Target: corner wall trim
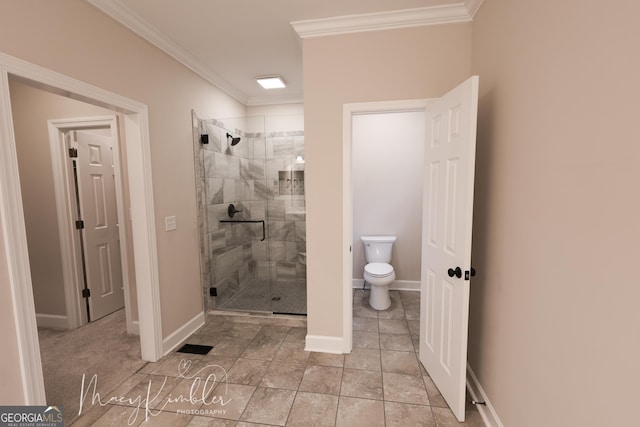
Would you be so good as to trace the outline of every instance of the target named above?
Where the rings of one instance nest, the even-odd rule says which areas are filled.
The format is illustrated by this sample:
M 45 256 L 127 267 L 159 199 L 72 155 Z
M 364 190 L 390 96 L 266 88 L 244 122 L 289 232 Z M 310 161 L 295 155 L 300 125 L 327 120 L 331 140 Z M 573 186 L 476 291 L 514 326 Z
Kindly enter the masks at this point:
M 163 353 L 166 355 L 175 349 L 202 326 L 205 324 L 205 313 L 202 311 L 175 331 L 168 336 L 163 341 Z
M 504 427 L 489 399 L 479 382 L 477 377 L 468 363 L 467 364 L 467 388 L 471 396 L 474 401 L 484 401 L 487 405 L 476 405 L 479 412 L 486 426 L 491 427 Z
M 345 340 L 341 337 L 325 336 L 311 335 L 307 335 L 306 340 L 305 351 L 322 352 L 327 353 L 340 354 L 349 353 L 351 349 L 345 349 Z

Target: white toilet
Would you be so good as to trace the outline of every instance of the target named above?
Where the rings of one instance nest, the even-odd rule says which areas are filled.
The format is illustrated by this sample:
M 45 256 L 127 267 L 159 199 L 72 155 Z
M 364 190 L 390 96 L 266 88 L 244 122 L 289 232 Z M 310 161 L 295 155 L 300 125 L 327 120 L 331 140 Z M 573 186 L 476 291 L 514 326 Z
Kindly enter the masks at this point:
M 362 236 L 361 239 L 364 244 L 365 252 L 365 256 L 367 263 L 364 269 L 364 281 L 371 285 L 371 289 L 369 301 L 371 307 L 377 310 L 385 310 L 389 308 L 391 304 L 389 293 L 389 286 L 395 279 L 395 273 L 393 268 L 390 264 L 393 244 L 396 240 L 396 236 Z

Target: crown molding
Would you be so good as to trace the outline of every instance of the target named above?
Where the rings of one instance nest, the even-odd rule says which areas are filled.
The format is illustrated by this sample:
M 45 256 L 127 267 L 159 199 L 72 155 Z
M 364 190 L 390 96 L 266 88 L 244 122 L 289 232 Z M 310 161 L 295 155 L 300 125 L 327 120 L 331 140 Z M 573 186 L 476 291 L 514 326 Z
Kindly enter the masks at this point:
M 465 0 L 465 2 L 456 4 L 399 10 L 385 12 L 343 16 L 328 18 L 297 21 L 291 22 L 292 27 L 301 38 L 310 38 L 354 33 L 426 26 L 466 22 L 471 21 L 473 16 L 471 12 L 475 13 L 483 0 Z
M 188 52 L 177 44 L 163 35 L 158 29 L 136 16 L 119 0 L 85 0 L 96 8 L 157 47 L 182 64 L 239 102 L 245 104 L 247 100 L 246 95 L 238 90 L 217 74 L 204 65 Z
M 287 96 L 283 96 L 279 97 L 248 97 L 245 105 L 249 107 L 254 106 L 274 105 L 289 104 L 304 103 L 303 97 Z
M 468 11 L 468 12 L 472 19 L 474 18 L 477 11 L 478 11 L 484 0 L 465 0 L 464 4 Z

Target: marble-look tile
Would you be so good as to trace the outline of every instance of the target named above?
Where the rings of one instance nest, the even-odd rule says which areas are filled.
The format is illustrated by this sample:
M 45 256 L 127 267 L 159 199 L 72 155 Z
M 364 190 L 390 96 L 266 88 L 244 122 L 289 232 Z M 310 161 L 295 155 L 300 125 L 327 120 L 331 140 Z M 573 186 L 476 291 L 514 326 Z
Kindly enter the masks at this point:
M 311 352 L 310 356 L 308 360 L 308 365 L 317 365 L 339 367 L 343 367 L 344 365 L 345 355 L 341 354 L 336 354 L 316 352 Z
M 300 391 L 304 391 L 317 393 L 338 395 L 340 391 L 340 386 L 343 368 L 312 365 L 308 365 L 305 371 L 299 388 Z
M 257 200 L 268 200 L 270 196 L 269 186 L 267 180 L 254 180 L 254 198 Z
M 296 240 L 301 241 L 306 241 L 306 221 L 295 221 L 294 224 Z
M 268 220 L 267 234 L 269 239 L 273 240 L 288 241 L 296 241 L 295 236 L 295 232 L 294 223 L 285 221 L 273 220 Z
M 422 375 L 415 351 L 408 352 L 385 350 L 381 350 L 381 355 L 382 371 L 410 375 Z
M 410 335 L 406 334 L 380 334 L 380 348 L 384 350 L 389 350 L 411 352 L 415 351 L 412 340 Z
M 260 384 L 261 387 L 280 388 L 284 389 L 297 390 L 299 386 L 305 371 L 305 367 L 304 364 L 294 364 L 287 362 L 273 361 L 269 366 L 264 375 Z
M 373 318 L 378 319 L 378 311 L 372 308 L 369 304 L 369 291 L 355 290 L 353 298 L 353 317 L 369 318 Z
M 216 419 L 209 418 L 204 416 L 195 416 L 189 423 L 186 427 L 232 427 L 236 426 L 236 422 L 232 420 Z
M 258 160 L 240 159 L 240 178 L 247 180 L 260 180 L 265 179 L 265 166 L 263 160 Z
M 279 342 L 275 342 L 266 340 L 252 340 L 247 346 L 243 352 L 241 356 L 244 358 L 253 359 L 258 359 L 265 360 L 269 361 L 273 359 L 281 345 Z
M 344 367 L 347 368 L 362 369 L 376 371 L 381 371 L 381 357 L 380 350 L 374 349 L 353 348 L 351 353 L 345 355 L 345 360 Z
M 384 406 L 382 401 L 349 397 L 340 397 L 338 407 L 336 422 L 336 427 L 385 427 L 384 410 Z
M 260 360 L 239 358 L 228 372 L 228 381 L 233 384 L 254 385 L 258 385 L 261 381 L 262 378 L 268 367 L 269 363 L 268 361 Z
M 433 407 L 432 411 L 438 427 L 456 427 L 461 425 L 452 412 L 447 406 L 447 408 Z M 480 414 L 474 407 L 472 410 L 467 409 L 466 414 L 465 421 L 463 425 L 469 427 L 484 427 L 485 425 Z
M 285 242 L 281 241 L 271 241 L 269 243 L 270 259 L 274 261 L 285 261 Z
M 154 409 L 169 412 L 177 412 L 188 413 L 197 410 L 203 404 L 206 399 L 207 394 L 211 391 L 207 389 L 204 383 L 198 380 L 184 378 L 179 380 L 175 387 L 156 405 Z
M 91 425 L 101 427 L 110 427 L 120 425 L 136 426 L 145 421 L 145 411 L 143 410 L 136 411 L 135 408 L 113 405 L 96 421 Z
M 219 178 L 206 178 L 206 196 L 205 203 L 206 205 L 219 204 L 224 202 L 223 189 L 224 180 Z
M 305 364 L 311 353 L 305 350 L 305 346 L 304 342 L 293 343 L 287 342 L 283 342 L 272 360 L 282 362 L 286 361 L 291 364 Z
M 373 332 L 378 333 L 379 329 L 378 328 L 378 322 L 375 318 L 353 317 L 353 330 L 356 331 L 369 332 Z
M 382 400 L 383 396 L 383 391 L 382 376 L 381 372 L 352 369 L 344 369 L 341 386 L 340 393 L 341 396 L 346 396 L 363 398 L 376 399 Z
M 261 326 L 258 324 L 253 324 L 237 323 L 227 332 L 227 336 L 239 338 L 245 340 L 251 340 L 255 338 L 261 330 Z
M 357 331 L 353 330 L 353 347 L 361 348 L 380 349 L 380 335 L 376 332 L 369 332 Z
M 409 333 L 414 337 L 419 337 L 420 333 L 420 321 L 418 320 L 407 320 L 407 322 L 409 329 Z
M 299 343 L 303 345 L 303 349 L 306 343 L 307 327 L 292 327 L 285 338 L 285 342 Z
M 437 427 L 436 422 L 429 406 L 418 405 L 385 401 L 384 405 L 385 411 L 385 415 L 386 427 L 401 427 L 410 426 L 433 427 Z
M 423 375 L 423 380 L 429 399 L 431 406 L 436 407 L 443 407 L 448 408 L 448 405 L 441 394 L 439 390 L 429 375 Z
M 287 425 L 302 427 L 320 427 L 324 426 L 331 427 L 335 425 L 335 422 L 339 398 L 336 396 L 322 394 L 299 392 L 296 395 L 288 420 Z
M 240 419 L 245 421 L 283 426 L 285 425 L 296 394 L 294 390 L 288 390 L 258 387 L 254 393 L 245 410 Z
M 399 294 L 395 291 L 390 291 L 391 306 L 387 310 L 379 311 L 379 319 L 384 319 L 405 320 L 405 313 Z
M 272 200 L 268 202 L 267 211 L 267 218 L 270 220 L 275 220 L 284 221 L 285 211 L 285 204 L 284 200 Z
M 296 279 L 296 263 L 292 262 L 278 261 L 276 264 L 276 280 L 281 281 L 292 281 Z
M 425 405 L 429 405 L 429 399 L 421 376 L 399 374 L 383 372 L 384 396 L 384 401 L 390 401 Z
M 384 333 L 409 334 L 409 329 L 406 320 L 402 319 L 379 319 L 379 331 L 381 334 Z
M 219 418 L 238 420 L 245 409 L 247 404 L 255 391 L 256 387 L 254 386 L 221 383 L 217 386 L 200 409 L 204 411 L 204 415 L 212 417 Z
M 215 343 L 213 349 L 209 353 L 210 355 L 214 355 L 232 357 L 239 357 L 249 344 L 249 340 L 242 339 L 235 337 L 224 337 L 226 338 L 219 339 L 217 343 Z

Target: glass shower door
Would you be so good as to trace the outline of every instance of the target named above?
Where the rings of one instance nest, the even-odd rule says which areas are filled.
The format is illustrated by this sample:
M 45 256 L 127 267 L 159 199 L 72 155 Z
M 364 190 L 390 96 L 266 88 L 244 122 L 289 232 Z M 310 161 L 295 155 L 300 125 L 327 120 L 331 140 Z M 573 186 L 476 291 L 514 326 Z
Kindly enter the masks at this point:
M 304 176 L 304 137 L 302 132 L 280 132 L 267 136 L 267 168 L 268 180 L 272 185 L 272 198 L 267 202 L 269 264 L 271 269 L 271 311 L 275 313 L 294 314 L 306 314 L 306 222 Z

